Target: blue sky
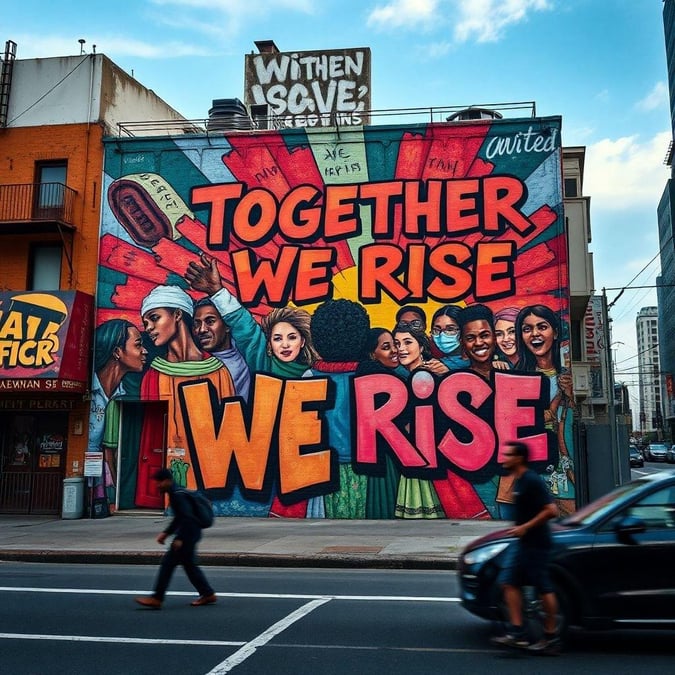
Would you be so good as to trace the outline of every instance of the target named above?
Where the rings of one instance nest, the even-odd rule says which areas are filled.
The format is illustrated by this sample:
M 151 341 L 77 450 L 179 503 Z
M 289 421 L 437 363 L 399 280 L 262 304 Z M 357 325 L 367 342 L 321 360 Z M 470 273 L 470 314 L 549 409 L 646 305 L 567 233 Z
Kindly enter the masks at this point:
M 656 208 L 670 171 L 662 164 L 671 138 L 661 0 L 337 0 L 119 0 L 115 3 L 21 1 L 3 6 L 0 38 L 17 42 L 17 58 L 29 58 L 80 54 L 79 38 L 85 38 L 84 50 L 104 53 L 188 118 L 206 118 L 214 98 L 243 97 L 244 54 L 255 50 L 254 40 L 273 39 L 282 52 L 369 46 L 372 52 L 372 97 L 374 109 L 462 105 L 535 100 L 537 115 L 562 115 L 564 146 L 583 145 L 587 148 L 584 194 L 590 196 L 596 288 L 622 288 L 646 267 L 632 285 L 653 285 L 659 271 Z M 612 310 L 616 357 L 621 379 L 634 382 L 637 364 L 634 319 L 640 307 L 657 303 L 655 290 L 627 290 Z M 619 291 L 607 290 L 610 301 Z

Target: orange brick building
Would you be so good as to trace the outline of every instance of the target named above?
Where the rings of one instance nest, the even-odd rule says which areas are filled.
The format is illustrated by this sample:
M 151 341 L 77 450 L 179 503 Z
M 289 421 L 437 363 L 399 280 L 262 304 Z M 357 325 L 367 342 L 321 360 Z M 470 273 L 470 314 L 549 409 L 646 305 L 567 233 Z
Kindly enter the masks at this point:
M 177 112 L 101 54 L 24 60 L 16 59 L 16 43 L 6 42 L 0 75 L 0 304 L 0 513 L 69 513 L 72 518 L 86 511 L 86 486 L 96 482 L 96 456 L 87 456 L 94 304 L 103 175 L 103 136 L 113 134 L 119 121 L 183 119 Z M 78 489 L 68 491 L 69 505 L 63 495 L 64 479 L 74 479 Z

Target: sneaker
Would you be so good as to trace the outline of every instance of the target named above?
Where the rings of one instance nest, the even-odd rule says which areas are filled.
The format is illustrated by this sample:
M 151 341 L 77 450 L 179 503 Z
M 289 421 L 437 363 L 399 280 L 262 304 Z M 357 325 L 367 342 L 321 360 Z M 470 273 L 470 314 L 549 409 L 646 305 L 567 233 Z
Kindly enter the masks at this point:
M 492 637 L 491 642 L 498 645 L 522 648 L 530 648 L 530 642 L 524 634 L 520 633 L 511 633 L 507 632 L 505 635 Z
M 544 636 L 538 641 L 528 647 L 529 650 L 534 652 L 550 654 L 556 654 L 560 652 L 561 646 L 561 642 L 559 636 L 556 634 L 544 634 Z

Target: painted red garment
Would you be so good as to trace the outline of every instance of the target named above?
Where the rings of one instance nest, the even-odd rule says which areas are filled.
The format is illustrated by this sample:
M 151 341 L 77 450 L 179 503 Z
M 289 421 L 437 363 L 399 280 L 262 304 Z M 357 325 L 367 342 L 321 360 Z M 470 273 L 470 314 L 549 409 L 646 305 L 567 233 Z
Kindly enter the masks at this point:
M 275 496 L 269 511 L 269 517 L 290 518 L 306 518 L 308 500 L 302 500 L 291 505 L 285 505 L 279 500 L 278 496 Z
M 448 471 L 445 479 L 432 481 L 447 518 L 452 519 L 490 519 L 490 514 L 471 483 L 453 472 Z

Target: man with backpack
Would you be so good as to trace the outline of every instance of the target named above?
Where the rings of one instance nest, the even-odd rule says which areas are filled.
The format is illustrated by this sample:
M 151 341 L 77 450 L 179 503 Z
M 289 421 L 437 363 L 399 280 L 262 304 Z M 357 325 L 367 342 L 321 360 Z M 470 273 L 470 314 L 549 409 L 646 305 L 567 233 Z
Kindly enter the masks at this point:
M 198 566 L 195 559 L 196 545 L 201 537 L 202 524 L 196 514 L 192 495 L 186 490 L 176 485 L 171 471 L 165 468 L 158 470 L 152 477 L 157 481 L 160 492 L 168 495 L 173 518 L 168 527 L 157 536 L 157 541 L 162 545 L 170 535 L 175 534 L 174 538 L 162 559 L 153 595 L 136 597 L 135 601 L 142 606 L 155 609 L 160 609 L 174 570 L 178 565 L 182 565 L 189 580 L 199 593 L 199 597 L 190 603 L 193 607 L 216 603 L 217 599 L 215 592 Z

